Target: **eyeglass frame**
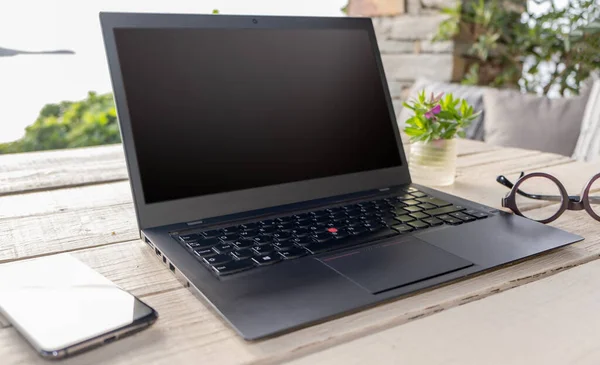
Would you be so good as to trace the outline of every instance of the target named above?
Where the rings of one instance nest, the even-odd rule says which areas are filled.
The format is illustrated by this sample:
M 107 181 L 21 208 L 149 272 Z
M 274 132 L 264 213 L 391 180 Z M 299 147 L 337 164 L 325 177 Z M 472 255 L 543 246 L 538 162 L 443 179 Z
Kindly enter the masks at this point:
M 502 207 L 511 209 L 515 214 L 526 217 L 518 208 L 516 201 L 516 194 L 532 199 L 551 201 L 560 201 L 561 205 L 556 213 L 551 217 L 537 221 L 544 224 L 552 222 L 562 215 L 566 211 L 579 211 L 584 210 L 597 221 L 600 221 L 600 215 L 596 214 L 591 207 L 590 199 L 600 204 L 600 197 L 590 197 L 589 193 L 594 182 L 600 178 L 600 173 L 593 176 L 584 187 L 580 195 L 569 196 L 563 184 L 555 177 L 549 174 L 541 172 L 530 173 L 526 175 L 522 171 L 519 179 L 513 185 L 505 176 L 501 175 L 497 177 L 496 181 L 512 190 L 501 200 Z M 561 194 L 560 196 L 554 195 L 529 194 L 519 189 L 519 186 L 528 179 L 535 177 L 539 177 L 548 178 L 556 184 Z

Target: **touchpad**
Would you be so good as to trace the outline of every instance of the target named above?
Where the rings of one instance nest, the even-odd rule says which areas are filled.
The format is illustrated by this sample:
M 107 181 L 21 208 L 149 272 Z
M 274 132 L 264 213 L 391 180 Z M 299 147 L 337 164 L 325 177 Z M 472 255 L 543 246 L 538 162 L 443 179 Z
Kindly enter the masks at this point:
M 373 294 L 377 294 L 389 290 L 437 276 L 471 266 L 473 263 L 413 237 L 407 237 L 406 239 L 386 244 L 361 248 L 356 250 L 321 258 L 322 262 L 367 290 Z

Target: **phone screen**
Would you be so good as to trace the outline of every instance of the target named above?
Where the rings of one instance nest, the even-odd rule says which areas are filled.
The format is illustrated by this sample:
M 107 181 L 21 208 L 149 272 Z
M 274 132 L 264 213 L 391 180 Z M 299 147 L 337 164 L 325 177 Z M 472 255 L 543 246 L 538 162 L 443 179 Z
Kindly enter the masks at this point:
M 34 260 L 0 265 L 0 312 L 39 350 L 50 352 L 64 349 L 126 326 L 153 313 L 153 309 L 143 303 L 136 298 L 70 255 L 57 255 Z

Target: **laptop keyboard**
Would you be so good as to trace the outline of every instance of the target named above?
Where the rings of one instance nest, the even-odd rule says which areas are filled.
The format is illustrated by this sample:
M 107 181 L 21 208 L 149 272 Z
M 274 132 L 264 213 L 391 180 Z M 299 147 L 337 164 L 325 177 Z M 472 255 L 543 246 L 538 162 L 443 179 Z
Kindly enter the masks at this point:
M 259 267 L 275 264 L 279 262 L 349 247 L 358 244 L 363 244 L 432 227 L 444 225 L 457 225 L 488 217 L 488 213 L 462 207 L 428 195 L 412 187 L 406 189 L 406 193 L 397 196 L 334 207 L 217 229 L 183 234 L 178 236 L 179 241 L 201 262 L 219 276 L 229 275 Z

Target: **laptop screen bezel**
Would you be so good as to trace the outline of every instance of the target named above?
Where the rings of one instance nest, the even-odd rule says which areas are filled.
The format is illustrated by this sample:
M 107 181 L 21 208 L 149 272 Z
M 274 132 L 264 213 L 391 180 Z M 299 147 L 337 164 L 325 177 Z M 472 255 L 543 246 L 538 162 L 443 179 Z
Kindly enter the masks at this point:
M 100 18 L 123 144 L 138 223 L 140 229 L 195 221 L 264 208 L 394 186 L 411 183 L 408 167 L 375 35 L 371 18 L 248 16 L 172 14 L 120 13 L 100 13 Z M 114 30 L 122 28 L 192 28 L 196 29 L 209 28 L 241 29 L 250 28 L 275 29 L 358 29 L 367 30 L 380 76 L 401 161 L 401 166 L 369 171 L 242 190 L 147 204 L 144 197 L 139 167 L 135 150 L 135 144 L 114 34 Z

